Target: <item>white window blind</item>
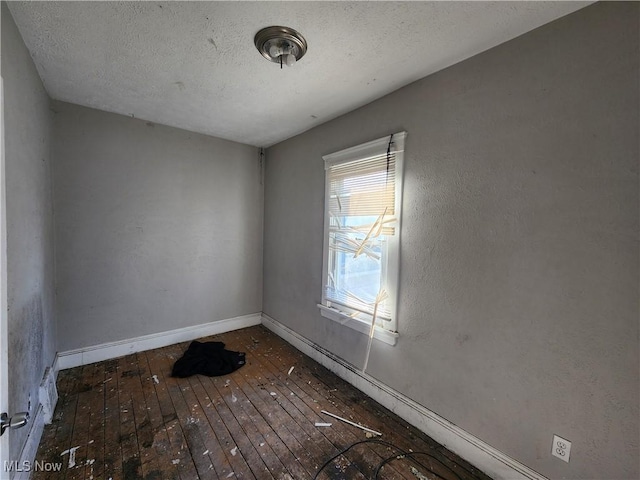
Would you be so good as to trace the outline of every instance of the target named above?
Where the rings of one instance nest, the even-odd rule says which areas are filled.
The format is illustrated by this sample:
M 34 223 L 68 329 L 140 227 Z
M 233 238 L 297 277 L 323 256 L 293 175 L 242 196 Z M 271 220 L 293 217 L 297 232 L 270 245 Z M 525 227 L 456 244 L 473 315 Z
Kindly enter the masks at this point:
M 356 319 L 361 313 L 368 318 L 361 318 L 369 322 L 374 315 L 378 324 L 390 328 L 389 321 L 395 316 L 395 295 L 397 279 L 397 269 L 400 197 L 400 182 L 401 164 L 405 133 L 403 132 L 325 157 L 326 178 L 325 245 L 325 289 L 323 293 L 323 305 L 341 309 Z

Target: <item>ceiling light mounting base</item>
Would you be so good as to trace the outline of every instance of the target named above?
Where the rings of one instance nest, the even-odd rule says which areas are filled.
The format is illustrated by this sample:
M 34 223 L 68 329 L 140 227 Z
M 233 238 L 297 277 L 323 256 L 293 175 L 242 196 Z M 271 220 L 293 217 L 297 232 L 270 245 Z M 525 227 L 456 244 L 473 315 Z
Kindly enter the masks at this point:
M 307 50 L 307 42 L 301 34 L 292 28 L 280 26 L 272 26 L 261 29 L 255 36 L 254 41 L 256 47 L 263 57 L 272 62 L 282 65 L 292 66 L 297 61 L 301 59 L 305 54 Z

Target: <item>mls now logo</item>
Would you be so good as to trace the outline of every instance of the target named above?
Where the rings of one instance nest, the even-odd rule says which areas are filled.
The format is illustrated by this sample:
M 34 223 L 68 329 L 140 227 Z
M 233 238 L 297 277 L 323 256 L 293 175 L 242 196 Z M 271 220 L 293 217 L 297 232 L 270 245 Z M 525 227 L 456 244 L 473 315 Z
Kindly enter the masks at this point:
M 3 468 L 5 472 L 24 472 L 39 471 L 52 472 L 61 471 L 62 467 L 62 462 L 51 462 L 37 461 L 33 462 L 27 461 L 20 462 L 16 461 L 4 461 Z

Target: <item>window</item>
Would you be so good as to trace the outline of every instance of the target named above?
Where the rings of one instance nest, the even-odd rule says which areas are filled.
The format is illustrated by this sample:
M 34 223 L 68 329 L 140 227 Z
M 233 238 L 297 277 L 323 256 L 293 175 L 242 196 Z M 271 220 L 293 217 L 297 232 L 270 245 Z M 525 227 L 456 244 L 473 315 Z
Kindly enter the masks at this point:
M 375 337 L 392 344 L 396 342 L 396 303 L 399 265 L 399 244 L 403 154 L 406 132 L 400 132 L 371 142 L 324 156 L 326 176 L 325 185 L 325 216 L 322 301 L 319 307 L 323 316 L 368 334 L 375 321 Z

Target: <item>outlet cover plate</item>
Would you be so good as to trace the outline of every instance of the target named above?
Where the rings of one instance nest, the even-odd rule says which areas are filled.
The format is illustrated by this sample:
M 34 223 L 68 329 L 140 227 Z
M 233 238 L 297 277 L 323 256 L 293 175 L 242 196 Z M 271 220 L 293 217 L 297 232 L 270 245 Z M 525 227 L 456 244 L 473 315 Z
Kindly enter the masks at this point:
M 570 454 L 571 450 L 571 442 L 555 434 L 553 437 L 552 452 L 551 450 L 552 455 L 568 463 L 569 463 Z

